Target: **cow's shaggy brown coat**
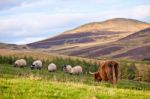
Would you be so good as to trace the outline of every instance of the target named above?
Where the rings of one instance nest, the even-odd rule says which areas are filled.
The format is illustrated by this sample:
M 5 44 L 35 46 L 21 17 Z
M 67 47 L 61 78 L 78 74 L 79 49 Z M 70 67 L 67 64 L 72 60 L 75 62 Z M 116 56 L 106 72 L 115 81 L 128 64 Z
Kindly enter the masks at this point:
M 94 74 L 94 79 L 97 81 L 101 81 L 101 80 L 105 81 L 109 81 L 113 84 L 116 84 L 118 80 L 119 68 L 119 64 L 115 61 L 106 61 L 101 63 L 99 68 L 97 72 L 95 73 Z

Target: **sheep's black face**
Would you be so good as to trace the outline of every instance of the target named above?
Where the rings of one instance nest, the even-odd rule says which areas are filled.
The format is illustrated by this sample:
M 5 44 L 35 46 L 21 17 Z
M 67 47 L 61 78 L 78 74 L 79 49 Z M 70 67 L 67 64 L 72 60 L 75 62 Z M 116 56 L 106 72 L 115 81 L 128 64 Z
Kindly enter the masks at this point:
M 64 68 L 66 68 L 68 66 L 64 64 L 63 67 Z
M 63 70 L 66 71 L 66 69 L 67 65 L 63 65 Z
M 63 71 L 67 72 L 66 71 L 66 68 L 64 66 Z
M 12 65 L 15 67 L 18 65 L 16 64 Z
M 32 64 L 31 67 L 31 69 L 34 69 L 35 65 Z

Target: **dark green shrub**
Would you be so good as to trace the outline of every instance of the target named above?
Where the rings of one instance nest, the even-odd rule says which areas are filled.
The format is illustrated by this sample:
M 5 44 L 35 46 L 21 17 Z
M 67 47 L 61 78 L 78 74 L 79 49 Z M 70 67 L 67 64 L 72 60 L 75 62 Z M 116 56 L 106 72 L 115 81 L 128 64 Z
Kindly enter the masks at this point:
M 30 66 L 33 62 L 35 60 L 31 57 L 24 57 L 24 59 L 28 62 L 26 63 Z
M 128 79 L 133 80 L 135 78 L 136 72 L 135 64 L 134 63 L 130 63 L 122 62 L 120 65 L 120 78 L 124 79 Z
M 135 70 L 136 72 L 135 64 L 132 63 L 128 68 L 127 71 L 128 75 L 128 79 L 133 80 L 135 77 L 136 73 Z
M 14 64 L 14 63 L 16 59 L 15 57 L 9 56 L 0 56 L 0 63 L 3 64 Z

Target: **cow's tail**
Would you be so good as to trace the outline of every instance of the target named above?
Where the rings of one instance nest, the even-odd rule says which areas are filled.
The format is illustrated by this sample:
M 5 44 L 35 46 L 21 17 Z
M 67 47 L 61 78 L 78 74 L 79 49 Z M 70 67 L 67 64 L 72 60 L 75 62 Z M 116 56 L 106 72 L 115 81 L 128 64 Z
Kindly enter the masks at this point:
M 113 78 L 112 81 L 113 79 L 113 84 L 116 84 L 116 79 L 115 68 L 113 64 L 112 69 L 113 74 Z

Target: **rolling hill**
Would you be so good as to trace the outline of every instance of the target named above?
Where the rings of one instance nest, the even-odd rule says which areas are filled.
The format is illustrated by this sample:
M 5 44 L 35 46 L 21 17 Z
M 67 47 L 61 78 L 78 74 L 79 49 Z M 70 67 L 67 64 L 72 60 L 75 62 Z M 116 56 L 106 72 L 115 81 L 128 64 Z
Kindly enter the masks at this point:
M 19 45 L 13 44 L 1 43 L 0 44 L 0 49 L 5 49 L 18 50 L 24 50 L 28 49 L 28 46 L 24 45 Z
M 125 58 L 129 59 L 142 60 L 150 57 L 150 28 L 146 28 L 148 29 L 145 29 L 130 35 L 126 37 L 121 39 L 114 42 L 109 43 L 101 45 L 102 44 L 97 45 L 97 46 L 85 48 L 78 50 L 70 52 L 70 55 L 80 56 L 85 57 L 90 57 L 92 58 L 97 57 L 101 58 L 99 57 L 104 57 L 121 58 Z
M 65 32 L 57 36 L 44 40 L 37 42 L 35 42 L 27 45 L 33 48 L 49 48 L 56 47 L 53 49 L 56 49 L 58 45 L 58 50 L 59 49 L 64 47 L 67 48 L 72 48 L 79 46 L 77 47 L 90 46 L 90 45 L 92 46 L 96 44 L 103 43 L 107 43 L 118 40 L 119 39 L 138 31 L 148 27 L 150 27 L 150 24 L 146 23 L 131 19 L 115 18 L 116 19 L 112 19 L 105 21 L 101 22 L 97 22 L 86 24 L 72 30 L 68 31 Z M 87 44 L 88 42 L 88 46 Z
M 136 20 L 132 19 L 119 18 L 116 18 L 108 20 L 101 22 L 95 22 L 86 24 L 71 30 L 64 32 L 57 36 L 40 41 L 28 44 L 26 45 L 32 49 L 40 49 L 40 50 L 52 53 L 56 53 L 74 56 L 86 57 L 95 58 L 123 58 L 138 59 L 143 60 L 141 59 L 149 58 L 150 54 L 146 54 L 149 52 L 150 39 L 149 41 L 150 33 L 150 24 Z M 138 56 L 136 54 L 140 52 L 141 52 Z M 138 51 L 136 52 L 134 54 L 134 51 Z

